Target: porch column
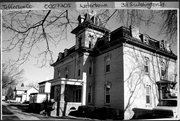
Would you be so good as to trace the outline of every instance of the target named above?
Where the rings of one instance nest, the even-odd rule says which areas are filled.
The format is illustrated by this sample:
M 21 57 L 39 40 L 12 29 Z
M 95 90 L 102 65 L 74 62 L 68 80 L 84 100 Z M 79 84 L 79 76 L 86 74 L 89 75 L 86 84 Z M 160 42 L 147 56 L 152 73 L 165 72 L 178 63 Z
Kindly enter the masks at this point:
M 65 109 L 65 82 L 63 81 L 61 82 L 60 95 L 60 116 L 63 116 L 64 115 L 66 110 Z
M 85 72 L 83 72 L 83 78 L 82 91 L 82 97 L 81 102 L 82 100 L 82 105 L 86 105 L 86 85 L 87 77 Z
M 64 102 L 65 101 L 64 96 L 65 98 L 65 82 L 63 81 L 61 82 L 60 95 L 60 101 Z

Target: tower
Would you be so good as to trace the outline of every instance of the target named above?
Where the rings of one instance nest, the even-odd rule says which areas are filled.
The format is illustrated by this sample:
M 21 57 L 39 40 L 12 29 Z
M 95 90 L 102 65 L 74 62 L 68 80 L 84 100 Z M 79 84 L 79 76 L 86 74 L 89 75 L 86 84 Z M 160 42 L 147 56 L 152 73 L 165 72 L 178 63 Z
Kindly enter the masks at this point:
M 75 48 L 77 49 L 82 48 L 86 48 L 90 49 L 94 48 L 95 45 L 97 41 L 97 39 L 103 37 L 103 35 L 107 34 L 108 32 L 109 34 L 109 30 L 103 27 L 100 27 L 99 25 L 99 21 L 100 21 L 98 17 L 94 14 L 86 13 L 86 14 L 82 16 L 83 15 L 79 15 L 78 18 L 79 25 L 73 30 L 72 30 L 71 34 L 72 33 L 76 35 L 76 46 Z

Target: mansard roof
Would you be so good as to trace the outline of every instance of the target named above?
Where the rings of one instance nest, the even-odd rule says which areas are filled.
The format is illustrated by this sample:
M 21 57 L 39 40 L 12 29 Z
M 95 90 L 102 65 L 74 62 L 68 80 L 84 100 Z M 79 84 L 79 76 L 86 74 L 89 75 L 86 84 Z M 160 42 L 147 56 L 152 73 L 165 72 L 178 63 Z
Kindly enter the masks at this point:
M 126 27 L 122 26 L 121 27 L 115 30 L 110 33 L 110 41 L 107 40 L 107 37 L 104 37 L 98 40 L 96 44 L 97 45 L 95 49 L 96 50 L 95 54 L 98 55 L 98 52 L 102 53 L 102 51 L 104 51 L 108 49 L 109 48 L 113 48 L 113 46 L 117 46 L 117 44 L 121 45 L 123 43 L 127 43 L 133 45 L 137 47 L 142 48 L 149 51 L 165 56 L 176 60 L 177 58 L 177 57 L 172 51 L 168 51 L 164 46 L 164 48 L 160 48 L 159 45 L 159 41 L 152 38 L 147 35 L 145 36 L 148 36 L 148 43 L 144 43 L 142 39 L 137 39 L 133 37 L 132 37 L 130 29 Z M 144 34 L 139 34 L 142 35 Z
M 122 26 L 121 27 L 111 32 L 105 33 L 105 35 L 101 38 L 98 39 L 94 48 L 90 50 L 91 49 L 82 48 L 78 50 L 75 50 L 75 46 L 74 46 L 67 50 L 67 55 L 65 56 L 63 52 L 62 54 L 62 58 L 60 59 L 58 58 L 56 62 L 51 65 L 54 66 L 59 63 L 60 60 L 66 57 L 72 53 L 75 52 L 79 52 L 79 50 L 89 51 L 89 49 L 91 53 L 90 54 L 94 56 L 97 56 L 101 54 L 118 46 L 122 46 L 122 43 L 127 43 L 137 47 L 142 48 L 151 52 L 159 54 L 163 56 L 168 57 L 175 60 L 177 59 L 177 56 L 171 51 L 169 51 L 165 48 L 160 48 L 159 45 L 159 41 L 152 38 L 147 35 L 146 35 L 148 38 L 148 43 L 144 43 L 142 39 L 137 39 L 133 37 L 132 36 L 130 28 L 129 28 Z M 72 33 L 76 33 L 80 28 L 77 27 Z M 89 26 L 93 26 L 97 29 L 98 28 L 96 25 L 90 24 L 89 25 Z M 85 25 L 81 25 L 84 26 L 88 26 L 88 24 L 86 22 Z M 99 31 L 100 30 L 103 30 L 103 29 L 99 27 Z M 106 31 L 105 27 L 104 30 L 104 31 Z M 142 35 L 144 34 L 139 34 Z M 79 27 L 81 27 L 80 25 Z

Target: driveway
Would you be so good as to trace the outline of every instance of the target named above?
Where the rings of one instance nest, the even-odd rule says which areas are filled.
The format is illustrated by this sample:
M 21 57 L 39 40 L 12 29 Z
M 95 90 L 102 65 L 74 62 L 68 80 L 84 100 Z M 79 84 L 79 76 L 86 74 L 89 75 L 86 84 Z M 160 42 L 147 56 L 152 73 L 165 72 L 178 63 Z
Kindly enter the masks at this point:
M 4 120 L 40 120 L 40 118 L 36 117 L 35 117 L 31 114 L 24 112 L 17 107 L 16 106 L 12 106 L 12 104 L 10 103 L 2 102 L 2 115 L 3 113 L 2 118 Z
M 12 103 L 7 103 L 2 101 L 2 113 L 3 111 L 2 119 L 5 120 L 53 120 L 72 121 L 76 120 L 81 121 L 94 120 L 96 119 L 81 118 L 66 116 L 62 117 L 58 117 L 46 116 L 39 114 L 31 113 L 27 111 L 27 107 L 28 107 L 27 105 Z

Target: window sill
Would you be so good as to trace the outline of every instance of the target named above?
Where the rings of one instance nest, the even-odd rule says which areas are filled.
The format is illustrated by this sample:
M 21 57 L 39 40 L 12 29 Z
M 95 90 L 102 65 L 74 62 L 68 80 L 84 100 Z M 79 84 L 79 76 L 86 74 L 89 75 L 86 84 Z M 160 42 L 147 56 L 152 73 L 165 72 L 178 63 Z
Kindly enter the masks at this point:
M 107 107 L 111 106 L 110 103 L 105 103 L 104 106 L 109 106 Z
M 106 72 L 103 74 L 110 74 L 112 72 L 108 71 L 110 72 Z
M 150 73 L 148 72 L 144 72 L 145 75 L 150 75 Z
M 92 105 L 92 102 L 89 102 L 86 104 L 91 105 Z
M 151 103 L 146 103 L 146 107 L 151 107 Z

